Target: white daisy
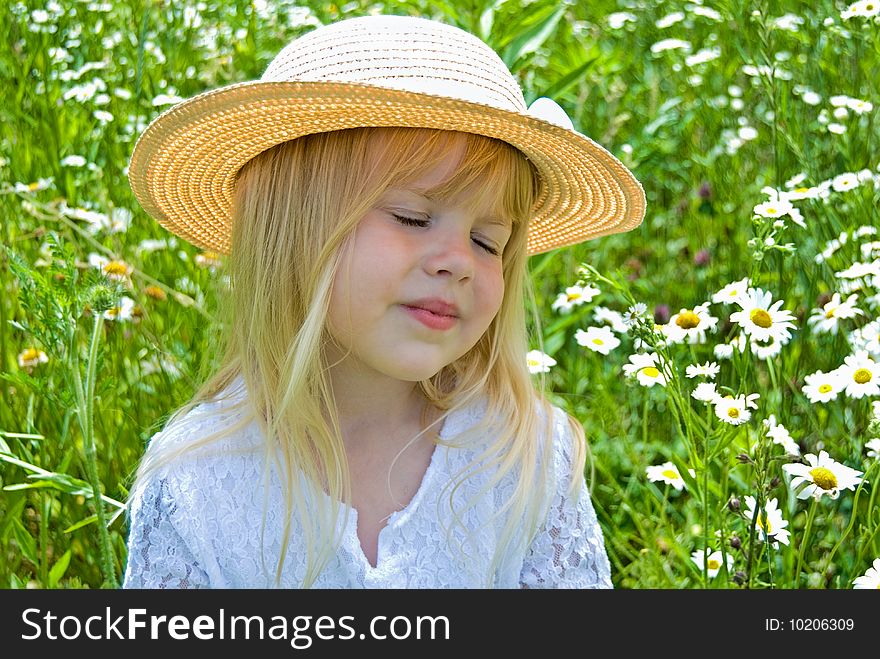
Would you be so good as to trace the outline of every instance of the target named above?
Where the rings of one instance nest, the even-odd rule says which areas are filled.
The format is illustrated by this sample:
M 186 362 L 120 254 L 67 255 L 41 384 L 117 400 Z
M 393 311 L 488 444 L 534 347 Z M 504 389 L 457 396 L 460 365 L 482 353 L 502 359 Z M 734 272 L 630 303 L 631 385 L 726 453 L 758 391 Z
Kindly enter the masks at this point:
M 721 398 L 720 394 L 717 391 L 715 383 L 705 382 L 699 384 L 692 393 L 691 396 L 696 400 L 708 403 L 714 403 Z
M 880 276 L 880 259 L 876 259 L 870 262 L 856 262 L 846 269 L 835 273 L 835 277 L 846 279 L 859 279 L 874 276 Z
M 765 340 L 761 341 L 753 339 L 749 342 L 751 350 L 755 357 L 761 360 L 767 360 L 777 355 L 781 352 L 781 348 L 789 342 L 789 339 L 785 338 L 780 339 L 772 336 Z
M 729 283 L 712 296 L 712 303 L 732 303 L 749 289 L 751 285 L 751 280 L 747 277 L 743 279 Z
M 119 302 L 119 304 L 104 311 L 102 315 L 105 320 L 122 321 L 133 320 L 135 317 L 135 302 L 127 296 L 123 296 Z
M 125 283 L 130 286 L 131 282 L 130 276 L 133 270 L 131 266 L 119 259 L 112 260 L 96 253 L 90 253 L 88 257 L 88 261 L 91 266 L 100 270 L 107 278 Z
M 685 488 L 685 483 L 678 469 L 670 460 L 660 465 L 654 465 L 646 467 L 646 475 L 649 480 L 653 482 L 661 481 L 673 486 L 678 492 Z
M 795 208 L 790 202 L 782 198 L 776 198 L 759 204 L 753 207 L 753 213 L 754 215 L 766 218 L 778 218 L 789 214 Z
M 764 511 L 757 515 L 756 528 L 762 541 L 769 542 L 775 546 L 778 542 L 788 546 L 790 533 L 786 528 L 789 522 L 782 517 L 782 513 L 778 508 L 778 501 L 775 497 L 765 502 Z M 756 518 L 756 498 L 747 495 L 744 498 L 746 505 L 745 517 L 750 521 Z
M 45 352 L 39 349 L 30 347 L 32 348 L 27 348 L 17 355 L 17 360 L 19 367 L 30 372 L 39 364 L 48 362 L 48 357 Z
M 557 298 L 553 303 L 551 308 L 562 313 L 568 313 L 575 306 L 590 302 L 595 296 L 601 292 L 599 289 L 588 285 L 584 286 L 575 285 L 566 288 L 564 293 L 560 293 Z
M 629 364 L 623 364 L 623 371 L 627 376 L 631 376 L 635 375 L 639 383 L 649 388 L 655 384 L 666 385 L 667 381 L 666 376 L 659 367 L 659 363 L 657 353 L 639 353 L 629 356 Z
M 858 187 L 860 182 L 856 174 L 851 172 L 846 172 L 832 178 L 832 188 L 834 191 L 841 192 L 848 191 Z
M 873 563 L 862 576 L 856 578 L 853 582 L 853 589 L 880 589 L 880 558 L 875 558 Z
M 811 496 L 818 501 L 823 495 L 827 495 L 832 499 L 837 499 L 841 490 L 853 489 L 859 484 L 862 472 L 858 471 L 831 459 L 826 451 L 821 450 L 818 457 L 813 454 L 807 454 L 803 457 L 810 464 L 792 463 L 783 465 L 783 470 L 789 475 L 793 477 L 790 483 L 792 491 L 800 489 L 797 495 L 797 499 L 805 499 Z
M 839 292 L 835 292 L 830 300 L 821 309 L 815 308 L 807 321 L 809 325 L 814 327 L 817 332 L 837 334 L 839 319 L 852 318 L 858 315 L 865 315 L 862 310 L 854 306 L 858 296 L 857 292 L 852 294 L 842 303 Z
M 575 339 L 578 344 L 607 356 L 614 349 L 620 345 L 620 340 L 613 333 L 610 327 L 606 326 L 600 327 L 591 327 L 586 330 L 578 329 L 575 334 Z
M 718 398 L 713 402 L 716 416 L 721 420 L 731 425 L 739 425 L 746 422 L 750 419 L 751 415 L 749 408 L 757 408 L 757 405 L 752 401 L 760 395 L 758 394 L 751 394 L 734 397 L 730 395 Z
M 613 310 L 603 306 L 596 306 L 593 310 L 593 316 L 596 322 L 609 324 L 615 332 L 623 334 L 627 333 L 627 326 L 623 320 L 623 315 L 619 312 Z
M 838 395 L 844 388 L 846 383 L 842 380 L 836 370 L 826 373 L 818 369 L 812 374 L 804 376 L 805 383 L 801 390 L 812 403 L 822 402 L 823 403 L 836 399 Z
M 798 444 L 794 441 L 789 432 L 782 424 L 777 424 L 775 416 L 772 414 L 762 422 L 768 429 L 766 435 L 772 439 L 774 444 L 781 445 L 788 454 L 798 456 L 801 454 Z
M 798 187 L 791 190 L 780 193 L 781 197 L 789 201 L 794 201 L 806 199 L 815 199 L 819 197 L 819 187 Z
M 682 21 L 685 17 L 682 12 L 673 12 L 659 19 L 655 23 L 656 27 L 660 29 L 664 29 L 678 22 Z
M 729 343 L 722 343 L 716 344 L 713 349 L 713 353 L 716 358 L 724 360 L 731 359 L 735 350 L 739 350 L 740 354 L 744 352 L 748 344 L 748 340 L 745 334 L 740 334 Z
M 704 364 L 687 365 L 686 370 L 686 374 L 688 378 L 692 378 L 702 376 L 712 379 L 716 377 L 720 370 L 720 368 L 716 362 L 710 362 L 708 361 Z
M 629 307 L 622 316 L 622 321 L 627 328 L 637 322 L 638 320 L 647 316 L 647 306 L 643 303 L 637 302 Z
M 677 313 L 673 315 L 664 327 L 664 332 L 672 343 L 681 343 L 686 340 L 689 344 L 706 343 L 706 331 L 715 331 L 718 319 L 710 315 L 708 311 L 708 303 L 695 306 L 692 310 L 682 309 Z
M 689 42 L 679 39 L 670 38 L 659 41 L 653 44 L 650 49 L 654 54 L 669 50 L 680 49 L 689 52 L 692 46 Z
M 538 350 L 533 350 L 528 352 L 526 358 L 529 372 L 533 374 L 538 373 L 544 373 L 549 372 L 550 368 L 557 364 L 556 360 L 542 352 Z
M 747 293 L 738 297 L 735 301 L 741 307 L 740 311 L 735 312 L 730 315 L 730 321 L 738 323 L 751 338 L 759 340 L 765 340 L 771 337 L 790 339 L 789 328 L 794 328 L 794 316 L 790 311 L 780 310 L 784 300 L 772 301 L 772 292 L 764 291 L 760 288 L 749 288 Z
M 865 446 L 868 458 L 876 459 L 880 459 L 880 438 L 875 438 L 866 442 Z
M 880 395 L 880 365 L 871 358 L 866 351 L 861 350 L 846 357 L 843 365 L 836 370 L 845 385 L 844 394 L 850 397 L 858 399 L 864 396 L 875 396 Z
M 880 317 L 869 323 L 848 333 L 848 338 L 853 351 L 863 350 L 868 352 L 872 357 L 876 356 L 880 360 Z
M 806 180 L 806 175 L 804 172 L 800 172 L 785 182 L 785 187 L 790 190 L 795 188 Z M 797 89 L 795 91 L 797 94 Z
M 875 0 L 859 0 L 851 4 L 848 8 L 841 13 L 841 18 L 846 20 L 852 17 L 857 17 L 870 18 L 878 15 L 880 11 L 880 4 Z
M 723 555 L 721 551 L 717 550 L 713 552 L 706 557 L 703 550 L 695 550 L 690 557 L 702 572 L 705 563 L 707 576 L 714 579 L 718 574 L 723 564 Z M 727 568 L 729 572 L 732 568 L 734 559 L 728 552 L 727 557 Z

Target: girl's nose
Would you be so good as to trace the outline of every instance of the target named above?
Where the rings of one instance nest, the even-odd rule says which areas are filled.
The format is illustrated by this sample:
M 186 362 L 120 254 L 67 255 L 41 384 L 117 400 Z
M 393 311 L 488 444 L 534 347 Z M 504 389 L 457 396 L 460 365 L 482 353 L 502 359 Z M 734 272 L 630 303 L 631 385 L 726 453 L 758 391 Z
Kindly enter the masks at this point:
M 445 231 L 436 233 L 424 259 L 424 269 L 431 275 L 449 276 L 458 281 L 464 281 L 473 278 L 475 265 L 474 260 L 473 245 L 469 234 L 463 236 L 457 231 Z

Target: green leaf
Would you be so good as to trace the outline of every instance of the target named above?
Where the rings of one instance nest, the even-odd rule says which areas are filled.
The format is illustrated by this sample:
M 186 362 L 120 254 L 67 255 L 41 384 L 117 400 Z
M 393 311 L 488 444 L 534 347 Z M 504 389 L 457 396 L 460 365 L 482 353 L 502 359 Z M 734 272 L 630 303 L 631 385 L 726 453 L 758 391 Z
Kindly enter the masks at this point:
M 69 565 L 71 557 L 71 551 L 69 548 L 55 563 L 50 570 L 48 577 L 48 588 L 55 588 L 65 573 Z
M 14 538 L 23 556 L 35 565 L 39 564 L 36 547 L 36 542 L 19 519 L 15 519 L 12 525 Z
M 64 529 L 63 533 L 69 533 L 88 525 L 97 522 L 97 516 L 98 515 L 94 514 L 77 522 L 71 525 Z
M 51 472 L 19 459 L 12 455 L 5 453 L 0 453 L 0 460 L 16 465 L 34 473 L 27 475 L 31 479 L 40 479 L 28 484 L 12 484 L 2 489 L 11 491 L 23 489 L 50 487 L 72 495 L 81 495 L 88 499 L 94 498 L 91 486 L 86 482 L 66 474 Z M 125 504 L 102 494 L 101 500 L 118 508 L 124 508 Z
M 489 42 L 495 17 L 496 11 L 508 1 L 506 0 L 493 0 L 483 11 L 480 16 L 478 28 L 478 35 L 484 42 Z
M 553 33 L 566 8 L 563 4 L 554 10 L 551 6 L 544 14 L 539 14 L 534 24 L 529 27 L 515 37 L 505 50 L 502 58 L 509 69 L 514 69 L 514 63 L 518 60 L 540 48 L 547 39 Z
M 598 55 L 592 55 L 586 60 L 542 92 L 537 96 L 542 97 L 547 97 L 553 99 L 557 98 L 582 78 L 587 71 L 598 61 Z

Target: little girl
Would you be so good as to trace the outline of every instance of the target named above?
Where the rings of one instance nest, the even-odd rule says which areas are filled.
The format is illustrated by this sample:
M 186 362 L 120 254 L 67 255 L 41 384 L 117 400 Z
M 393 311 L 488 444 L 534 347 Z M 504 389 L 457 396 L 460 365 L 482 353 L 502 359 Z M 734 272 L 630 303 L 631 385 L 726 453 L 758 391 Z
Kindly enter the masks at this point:
M 229 254 L 230 286 L 222 316 L 227 321 L 220 368 L 150 441 L 130 497 L 130 528 L 125 588 L 611 588 L 609 561 L 584 478 L 585 442 L 581 424 L 548 402 L 534 387 L 524 359 L 529 347 L 524 306 L 529 255 L 635 227 L 644 215 L 644 194 L 636 178 L 607 151 L 573 129 L 563 109 L 547 98 L 526 106 L 517 82 L 492 48 L 459 28 L 420 18 L 372 15 L 324 26 L 296 39 L 279 53 L 260 80 L 231 85 L 190 98 L 156 118 L 137 142 L 130 165 L 130 183 L 142 206 L 167 229 L 201 247 Z

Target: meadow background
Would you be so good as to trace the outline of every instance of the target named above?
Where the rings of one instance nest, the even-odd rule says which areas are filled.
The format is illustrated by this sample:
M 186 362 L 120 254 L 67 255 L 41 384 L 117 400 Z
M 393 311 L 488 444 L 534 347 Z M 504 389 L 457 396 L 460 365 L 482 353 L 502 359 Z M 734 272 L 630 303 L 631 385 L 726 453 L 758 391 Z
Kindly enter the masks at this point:
M 535 332 L 532 366 L 553 399 L 584 423 L 592 453 L 587 473 L 618 588 L 876 588 L 880 579 L 880 509 L 877 494 L 880 402 L 880 238 L 877 234 L 880 175 L 877 122 L 880 23 L 878 2 L 694 2 L 653 0 L 402 2 L 82 1 L 0 3 L 2 92 L 0 137 L 0 480 L 0 588 L 94 588 L 118 586 L 126 560 L 124 500 L 147 440 L 207 375 L 220 319 L 214 313 L 224 285 L 223 259 L 175 239 L 142 212 L 127 183 L 127 163 L 136 137 L 152 118 L 178 101 L 219 85 L 258 78 L 275 53 L 293 37 L 340 17 L 385 12 L 433 17 L 477 33 L 500 53 L 524 87 L 527 102 L 546 95 L 563 105 L 577 127 L 622 159 L 644 184 L 648 202 L 645 222 L 635 231 L 533 257 L 531 268 L 543 339 Z

